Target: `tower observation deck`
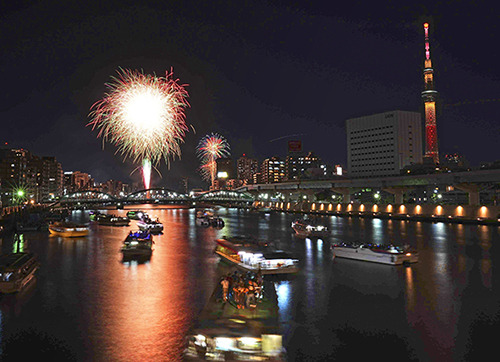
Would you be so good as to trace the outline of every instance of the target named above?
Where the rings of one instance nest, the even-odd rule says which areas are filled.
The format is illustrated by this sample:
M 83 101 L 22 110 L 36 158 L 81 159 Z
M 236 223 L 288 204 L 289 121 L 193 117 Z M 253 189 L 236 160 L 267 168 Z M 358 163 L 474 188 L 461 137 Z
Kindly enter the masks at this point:
M 439 163 L 438 144 L 436 122 L 436 108 L 437 92 L 434 88 L 432 63 L 430 56 L 430 49 L 428 31 L 429 33 L 429 24 L 424 22 L 425 42 L 425 56 L 423 73 L 424 77 L 424 89 L 422 92 L 422 98 L 424 103 L 425 119 L 425 156 L 433 159 L 434 163 Z

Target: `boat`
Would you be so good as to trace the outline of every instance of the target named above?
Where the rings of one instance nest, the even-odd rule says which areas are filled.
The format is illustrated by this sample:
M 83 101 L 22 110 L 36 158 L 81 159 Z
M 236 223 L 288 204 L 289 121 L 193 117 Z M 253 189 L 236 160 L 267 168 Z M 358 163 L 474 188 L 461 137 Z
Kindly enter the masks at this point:
M 130 231 L 125 240 L 120 250 L 123 254 L 124 257 L 144 256 L 148 257 L 152 255 L 153 247 L 153 235 L 148 231 L 144 231 L 140 230 L 134 232 Z
M 203 226 L 208 227 L 210 226 L 218 228 L 223 228 L 225 224 L 222 218 L 215 215 L 213 211 L 208 209 L 204 209 L 206 210 L 198 210 L 196 214 L 196 224 L 199 226 Z
M 256 304 L 241 310 L 231 297 L 225 303 L 222 299 L 222 288 L 220 283 L 215 289 L 201 313 L 195 326 L 186 337 L 186 347 L 183 353 L 184 361 L 202 361 L 206 360 L 227 361 L 286 361 L 286 352 L 283 346 L 279 323 L 279 318 L 276 291 L 272 282 L 264 280 L 262 284 L 261 295 Z
M 294 220 L 291 225 L 292 229 L 295 231 L 296 235 L 301 237 L 316 238 L 322 238 L 326 237 L 330 235 L 329 231 L 327 227 L 322 225 L 317 225 L 313 223 L 310 223 L 306 221 L 298 220 Z
M 271 247 L 260 244 L 253 240 L 241 238 L 225 238 L 216 240 L 217 245 L 214 252 L 227 262 L 234 265 L 239 269 L 256 273 L 260 271 L 263 274 L 289 274 L 298 272 L 298 260 L 293 258 L 290 254 L 282 250 L 277 250 Z
M 89 212 L 89 217 L 90 221 L 97 221 L 97 217 L 102 216 L 100 215 L 105 215 L 100 212 L 101 211 L 95 211 L 93 210 Z
M 81 237 L 89 235 L 89 226 L 86 224 L 78 224 L 73 222 L 65 221 L 61 221 L 59 222 L 54 222 L 48 225 L 49 230 L 50 234 L 58 236 L 69 237 Z
M 44 227 L 46 231 L 46 224 L 40 221 L 35 221 L 29 222 L 31 221 L 17 221 L 16 224 L 16 231 L 19 232 L 39 231 L 44 229 Z
M 127 212 L 127 217 L 132 220 L 140 220 L 147 214 L 142 211 L 138 210 L 131 210 Z
M 141 219 L 141 220 L 137 222 L 137 226 L 142 230 L 144 231 L 148 231 L 152 233 L 161 233 L 163 230 L 163 225 L 158 219 L 154 220 L 153 220 L 147 216 Z
M 99 225 L 112 226 L 127 226 L 131 223 L 128 217 L 122 217 L 110 214 L 101 214 L 96 216 L 95 220 L 97 221 Z
M 33 253 L 26 253 L 13 253 L 0 255 L 0 293 L 15 293 L 20 291 L 35 277 L 35 273 L 38 269 L 40 265 L 37 259 Z
M 333 245 L 334 257 L 344 258 L 378 263 L 394 265 L 408 264 L 418 262 L 418 253 L 402 247 L 391 245 L 363 244 L 353 243 L 339 243 Z

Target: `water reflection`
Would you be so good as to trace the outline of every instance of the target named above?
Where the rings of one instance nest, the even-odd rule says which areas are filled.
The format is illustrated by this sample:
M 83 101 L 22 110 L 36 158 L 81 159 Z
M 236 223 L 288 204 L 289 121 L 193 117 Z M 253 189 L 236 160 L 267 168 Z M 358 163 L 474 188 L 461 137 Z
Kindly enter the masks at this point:
M 135 221 L 127 228 L 92 225 L 90 236 L 78 239 L 52 237 L 42 232 L 19 235 L 20 241 L 16 247 L 29 248 L 40 256 L 42 266 L 30 301 L 17 309 L 1 299 L 0 337 L 4 342 L 18 327 L 18 318 L 50 335 L 63 336 L 66 344 L 83 360 L 180 360 L 185 336 L 196 321 L 199 312 L 211 294 L 220 274 L 228 270 L 213 253 L 215 239 L 222 236 L 251 235 L 274 242 L 279 248 L 291 251 L 299 257 L 301 269 L 297 276 L 275 281 L 280 315 L 286 337 L 285 343 L 291 360 L 303 360 L 334 356 L 339 346 L 332 336 L 346 326 L 358 331 L 367 330 L 375 334 L 385 330 L 404 339 L 420 360 L 448 360 L 459 343 L 455 339 L 457 335 L 468 337 L 468 328 L 489 306 L 500 305 L 494 273 L 498 257 L 494 246 L 500 242 L 497 228 L 486 226 L 398 221 L 394 220 L 329 217 L 324 221 L 332 231 L 332 239 L 297 239 L 289 226 L 296 215 L 283 213 L 264 216 L 236 209 L 220 210 L 226 226 L 221 230 L 196 226 L 194 211 L 144 206 L 142 209 L 158 216 L 164 225 L 164 234 L 155 237 L 155 249 L 150 260 L 144 262 L 130 261 L 123 262 L 120 247 L 129 230 L 138 228 Z M 420 262 L 409 267 L 395 267 L 342 259 L 333 259 L 328 245 L 332 241 L 356 240 L 383 243 L 408 244 L 419 251 Z M 13 240 L 4 238 L 2 250 L 10 252 L 14 246 Z M 87 213 L 76 212 L 72 215 L 81 221 L 88 218 Z M 375 350 L 372 357 L 382 357 L 384 353 Z M 474 303 L 476 294 L 481 296 L 481 303 Z M 459 322 L 465 316 L 469 316 L 466 324 Z M 119 210 L 118 214 L 125 215 L 127 210 Z

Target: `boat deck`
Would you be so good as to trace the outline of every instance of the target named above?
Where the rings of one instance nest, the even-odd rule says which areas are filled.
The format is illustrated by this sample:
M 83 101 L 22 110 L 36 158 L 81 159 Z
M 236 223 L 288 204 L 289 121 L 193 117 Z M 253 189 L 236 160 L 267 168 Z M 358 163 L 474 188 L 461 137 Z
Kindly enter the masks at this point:
M 33 257 L 31 254 L 25 253 L 14 253 L 10 254 L 6 254 L 0 255 L 0 268 L 5 270 L 8 269 L 17 269 Z
M 266 333 L 271 333 L 270 330 L 278 329 L 278 308 L 276 291 L 271 281 L 264 281 L 262 289 L 263 291 L 263 297 L 257 303 L 257 307 L 253 309 L 238 309 L 236 305 L 232 300 L 225 303 L 222 302 L 222 289 L 220 285 L 216 288 L 199 317 L 200 322 L 198 328 L 210 328 L 216 326 L 221 327 L 221 321 L 228 320 L 230 325 L 232 320 L 240 320 L 253 321 L 251 329 L 258 329 L 256 331 L 260 335 L 262 329 L 266 329 Z M 241 325 L 244 323 L 237 323 Z

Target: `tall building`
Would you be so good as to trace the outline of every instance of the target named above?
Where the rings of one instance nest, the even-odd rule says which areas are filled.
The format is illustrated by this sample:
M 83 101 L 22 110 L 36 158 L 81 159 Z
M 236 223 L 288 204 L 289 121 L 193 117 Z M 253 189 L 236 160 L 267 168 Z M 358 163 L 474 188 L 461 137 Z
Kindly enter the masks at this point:
M 66 194 L 73 192 L 85 190 L 92 188 L 93 184 L 93 181 L 90 174 L 78 171 L 64 171 L 63 193 Z
M 223 189 L 227 188 L 226 182 L 234 177 L 234 173 L 233 166 L 231 158 L 220 158 L 216 160 L 216 177 L 214 183 L 211 187 L 211 189 Z
M 399 175 L 401 169 L 408 165 L 422 162 L 421 113 L 396 110 L 389 112 L 346 120 L 347 145 L 348 149 L 348 170 L 351 177 L 371 177 L 395 175 Z
M 41 195 L 42 199 L 47 200 L 58 197 L 58 196 L 62 195 L 63 189 L 63 181 L 64 177 L 62 168 L 61 164 L 57 161 L 55 157 L 42 157 L 41 160 L 42 169 L 41 170 Z
M 243 154 L 237 161 L 237 179 L 243 181 L 244 184 L 253 183 L 253 175 L 258 172 L 258 162 L 256 159 L 250 158 Z
M 424 22 L 425 44 L 425 53 L 424 68 L 423 72 L 424 76 L 424 91 L 422 91 L 422 98 L 424 103 L 425 121 L 425 156 L 430 158 L 437 164 L 439 162 L 438 144 L 436 122 L 436 108 L 437 92 L 434 88 L 433 71 L 430 55 L 430 49 L 428 32 L 429 30 L 429 24 Z
M 261 175 L 260 175 L 262 183 L 275 183 L 279 182 L 284 181 L 285 177 L 285 162 L 278 157 L 273 157 L 266 159 L 262 162 L 261 169 Z
M 285 163 L 285 179 L 290 181 L 295 180 L 307 179 L 316 178 L 320 178 L 327 175 L 326 174 L 327 165 L 321 164 L 321 160 L 312 152 L 306 154 L 302 153 L 289 153 L 286 158 Z
M 15 189 L 19 187 L 26 188 L 31 188 L 32 178 L 32 174 L 30 171 L 29 162 L 31 155 L 29 151 L 22 149 L 0 149 L 0 184 L 1 200 L 3 205 L 8 205 L 14 202 L 13 199 L 13 193 Z

